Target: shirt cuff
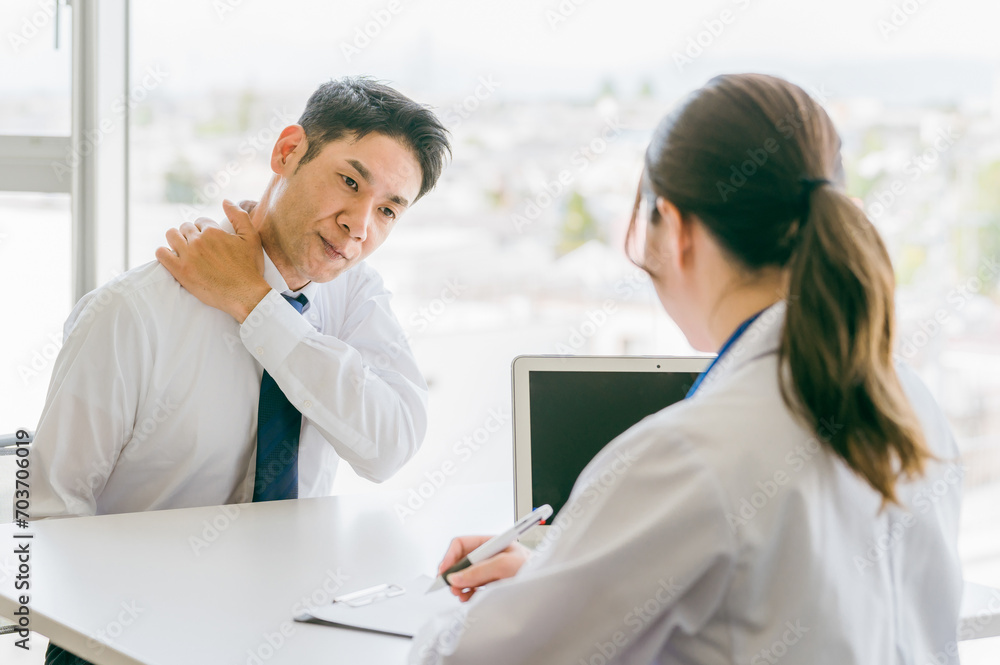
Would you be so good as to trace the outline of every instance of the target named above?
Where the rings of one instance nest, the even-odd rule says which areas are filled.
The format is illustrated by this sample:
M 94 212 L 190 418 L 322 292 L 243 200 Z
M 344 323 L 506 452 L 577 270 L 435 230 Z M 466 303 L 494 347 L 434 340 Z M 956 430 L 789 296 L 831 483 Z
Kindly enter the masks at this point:
M 244 345 L 257 361 L 266 369 L 279 367 L 298 343 L 315 329 L 276 290 L 271 289 L 251 312 L 240 326 L 240 337 Z

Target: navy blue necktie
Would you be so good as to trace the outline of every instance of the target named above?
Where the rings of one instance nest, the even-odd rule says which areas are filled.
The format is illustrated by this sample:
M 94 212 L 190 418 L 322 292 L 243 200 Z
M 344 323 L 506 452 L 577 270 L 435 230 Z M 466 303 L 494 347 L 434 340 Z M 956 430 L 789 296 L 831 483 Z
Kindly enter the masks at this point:
M 301 423 L 301 414 L 290 402 L 265 369 L 261 382 L 258 411 L 257 450 L 253 502 L 298 498 L 298 471 L 297 466 L 298 448 Z M 306 296 L 301 294 L 295 298 L 282 295 L 300 314 L 308 301 Z

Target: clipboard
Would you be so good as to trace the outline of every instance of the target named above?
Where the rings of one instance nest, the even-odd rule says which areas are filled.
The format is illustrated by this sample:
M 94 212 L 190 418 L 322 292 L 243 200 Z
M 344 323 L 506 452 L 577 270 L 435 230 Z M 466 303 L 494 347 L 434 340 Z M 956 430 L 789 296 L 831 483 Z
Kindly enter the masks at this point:
M 386 583 L 338 596 L 331 603 L 295 617 L 294 621 L 360 630 L 408 638 L 412 638 L 424 624 L 437 614 L 454 610 L 460 607 L 459 599 L 443 588 L 429 594 L 425 593 L 433 581 L 428 575 L 421 575 L 405 584 Z

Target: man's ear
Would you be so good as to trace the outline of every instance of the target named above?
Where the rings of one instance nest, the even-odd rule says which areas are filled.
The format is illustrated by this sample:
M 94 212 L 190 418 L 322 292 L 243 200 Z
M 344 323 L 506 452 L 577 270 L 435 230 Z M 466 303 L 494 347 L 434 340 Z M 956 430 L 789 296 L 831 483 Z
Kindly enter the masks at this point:
M 660 222 L 663 226 L 663 255 L 673 264 L 673 268 L 677 271 L 681 271 L 691 260 L 690 254 L 693 247 L 693 241 L 691 223 L 683 217 L 678 208 L 664 197 L 660 196 L 656 198 L 656 205 L 660 218 Z
M 271 167 L 273 172 L 279 175 L 289 175 L 306 151 L 308 145 L 304 129 L 299 125 L 290 125 L 283 129 L 274 146 L 271 157 Z

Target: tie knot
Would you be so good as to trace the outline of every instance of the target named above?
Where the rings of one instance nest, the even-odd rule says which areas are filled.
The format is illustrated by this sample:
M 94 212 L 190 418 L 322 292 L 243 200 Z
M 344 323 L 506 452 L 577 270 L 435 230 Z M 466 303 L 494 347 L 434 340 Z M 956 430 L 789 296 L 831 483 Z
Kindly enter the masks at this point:
M 308 303 L 308 298 L 304 294 L 300 294 L 294 297 L 282 294 L 283 299 L 284 298 L 301 314 Z

